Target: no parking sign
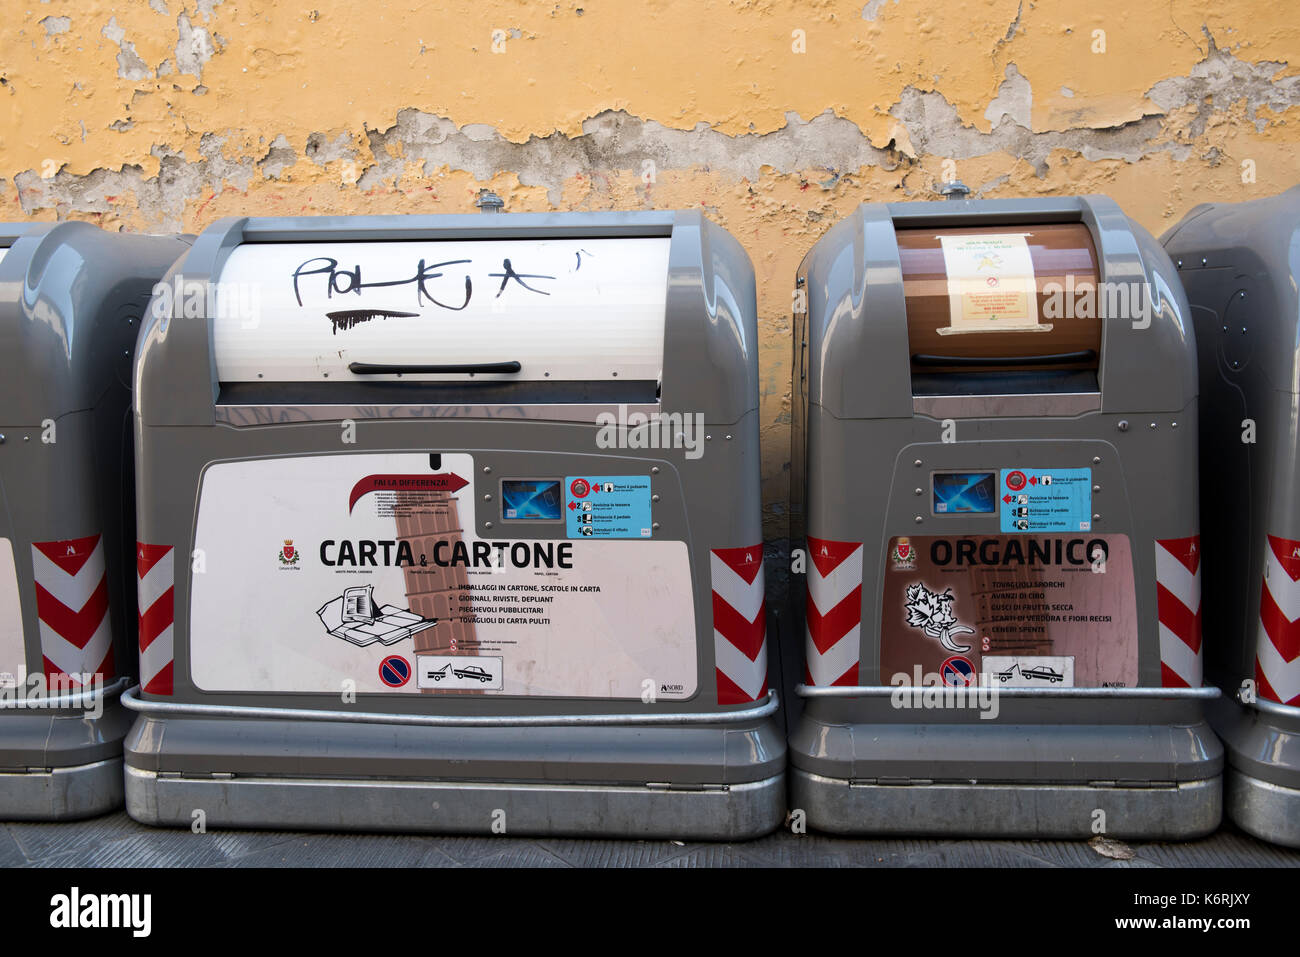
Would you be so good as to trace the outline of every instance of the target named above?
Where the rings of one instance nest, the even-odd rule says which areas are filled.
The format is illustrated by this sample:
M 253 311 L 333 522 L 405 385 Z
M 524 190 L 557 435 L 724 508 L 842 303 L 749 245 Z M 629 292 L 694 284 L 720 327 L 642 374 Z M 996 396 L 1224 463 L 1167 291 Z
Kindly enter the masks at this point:
M 379 670 L 380 680 L 389 687 L 398 688 L 403 686 L 409 681 L 411 674 L 411 665 L 406 659 L 398 655 L 390 655 L 381 662 Z
M 940 673 L 945 685 L 952 687 L 966 687 L 974 683 L 975 668 L 971 660 L 964 656 L 956 655 L 948 658 L 941 664 Z

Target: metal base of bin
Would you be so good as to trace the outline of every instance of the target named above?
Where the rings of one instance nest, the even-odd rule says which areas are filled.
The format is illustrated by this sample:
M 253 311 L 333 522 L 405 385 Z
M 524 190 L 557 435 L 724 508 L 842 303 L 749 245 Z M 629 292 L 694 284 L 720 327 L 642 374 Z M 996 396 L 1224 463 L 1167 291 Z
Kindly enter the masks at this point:
M 1261 700 L 1247 707 L 1226 694 L 1209 709 L 1210 722 L 1223 742 L 1228 756 L 1225 803 L 1228 816 L 1242 830 L 1263 840 L 1283 846 L 1300 847 L 1300 709 Z
M 0 773 L 0 821 L 33 821 L 74 820 L 97 816 L 120 807 L 124 799 L 122 761 L 120 757 L 84 765 L 60 768 Z
M 121 807 L 124 799 L 122 744 L 134 718 L 117 697 L 129 681 L 122 677 L 103 689 L 89 689 L 64 696 L 29 702 L 25 708 L 10 704 L 0 710 L 0 800 L 0 821 L 61 821 L 92 817 Z
M 1114 689 L 980 689 L 987 697 L 926 703 L 924 688 L 846 687 L 797 688 L 806 706 L 790 738 L 791 808 L 805 811 L 808 827 L 832 833 L 993 838 L 1088 838 L 1098 833 L 1129 839 L 1184 840 L 1211 834 L 1222 821 L 1224 750 L 1203 714 L 1203 703 L 1218 695 L 1217 689 L 1118 688 Z
M 261 828 L 352 831 L 390 831 L 450 834 L 584 836 L 615 834 L 640 839 L 746 840 L 768 834 L 782 823 L 785 813 L 785 774 L 761 781 L 693 790 L 670 790 L 647 787 L 479 782 L 257 778 L 222 779 L 173 777 L 126 767 L 127 813 L 138 822 L 158 826 L 192 826 L 196 810 L 203 810 L 207 828 Z
M 752 839 L 776 829 L 785 819 L 785 738 L 773 717 L 779 704 L 774 694 L 752 707 L 717 713 L 658 712 L 614 714 L 522 715 L 349 712 L 143 700 L 128 691 L 123 702 L 141 715 L 124 742 L 127 812 L 142 824 L 190 826 L 201 809 L 207 827 L 230 827 L 722 840 Z
M 1257 779 L 1236 771 L 1230 771 L 1227 778 L 1225 799 L 1227 812 L 1232 821 L 1245 832 L 1268 842 L 1284 846 L 1300 848 L 1300 790 L 1281 786 Z
M 990 784 L 866 785 L 792 769 L 791 808 L 805 810 L 810 827 L 829 833 L 927 837 L 959 835 L 970 838 L 1091 838 L 1096 809 L 1105 810 L 1105 836 L 1124 839 L 1185 840 L 1206 836 L 1218 828 L 1222 811 L 1222 778 L 1184 782 L 1168 787 L 1098 787 L 1050 784 Z

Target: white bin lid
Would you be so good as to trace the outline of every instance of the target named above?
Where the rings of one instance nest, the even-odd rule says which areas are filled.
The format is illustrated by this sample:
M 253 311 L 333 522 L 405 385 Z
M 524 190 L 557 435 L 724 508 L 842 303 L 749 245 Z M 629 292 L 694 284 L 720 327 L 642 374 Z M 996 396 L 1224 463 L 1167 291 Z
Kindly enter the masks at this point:
M 670 238 L 276 243 L 244 244 L 233 250 L 217 278 L 207 314 L 212 317 L 216 369 L 220 382 L 397 381 L 396 373 L 357 375 L 350 365 L 473 365 L 518 361 L 518 373 L 475 373 L 475 380 L 620 381 L 661 379 Z M 401 380 L 464 381 L 469 373 L 403 372 Z

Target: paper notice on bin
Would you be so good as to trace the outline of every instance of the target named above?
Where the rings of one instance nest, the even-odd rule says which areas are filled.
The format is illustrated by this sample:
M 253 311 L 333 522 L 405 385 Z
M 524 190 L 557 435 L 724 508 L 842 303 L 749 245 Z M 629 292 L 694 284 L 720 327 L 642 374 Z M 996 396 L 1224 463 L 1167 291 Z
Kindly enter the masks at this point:
M 987 332 L 1048 332 L 1053 325 L 1039 322 L 1035 273 L 1026 236 L 1022 234 L 979 234 L 939 237 L 944 257 L 950 306 L 950 325 L 936 330 L 941 335 Z

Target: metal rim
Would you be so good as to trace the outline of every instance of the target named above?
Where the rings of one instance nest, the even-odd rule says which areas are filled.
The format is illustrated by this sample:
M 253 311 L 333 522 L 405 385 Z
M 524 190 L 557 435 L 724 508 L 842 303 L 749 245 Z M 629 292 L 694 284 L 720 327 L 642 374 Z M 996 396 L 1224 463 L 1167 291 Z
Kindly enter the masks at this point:
M 1026 688 L 1022 687 L 1004 688 L 999 685 L 981 684 L 964 687 L 899 685 L 895 686 L 811 686 L 800 684 L 795 687 L 795 694 L 803 698 L 870 698 L 891 697 L 897 694 L 921 695 L 930 692 L 977 694 L 987 691 L 1002 697 L 1047 698 L 1092 698 L 1181 699 L 1210 700 L 1221 696 L 1221 690 L 1213 686 L 1194 688 Z
M 646 725 L 714 725 L 753 721 L 771 716 L 778 709 L 778 695 L 770 690 L 766 701 L 754 707 L 736 711 L 709 713 L 622 713 L 579 715 L 432 715 L 361 712 L 230 705 L 215 705 L 146 701 L 137 696 L 140 687 L 136 685 L 123 693 L 121 701 L 126 708 L 144 715 L 163 717 L 170 716 L 267 720 L 338 722 L 445 727 L 546 727 Z
M 1286 705 L 1268 700 L 1257 696 L 1253 702 L 1242 702 L 1239 694 L 1234 696 L 1234 700 L 1245 707 L 1252 708 L 1262 713 L 1295 720 L 1300 718 L 1300 707 Z
M 70 710 L 91 708 L 101 700 L 108 700 L 120 693 L 124 695 L 131 678 L 121 677 L 101 689 L 92 689 L 58 697 L 19 698 L 11 702 L 0 702 L 0 712 L 10 710 Z

